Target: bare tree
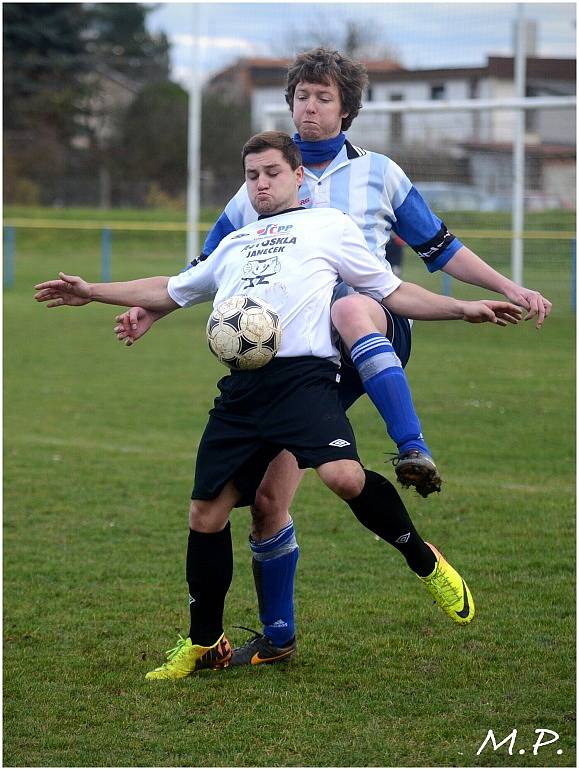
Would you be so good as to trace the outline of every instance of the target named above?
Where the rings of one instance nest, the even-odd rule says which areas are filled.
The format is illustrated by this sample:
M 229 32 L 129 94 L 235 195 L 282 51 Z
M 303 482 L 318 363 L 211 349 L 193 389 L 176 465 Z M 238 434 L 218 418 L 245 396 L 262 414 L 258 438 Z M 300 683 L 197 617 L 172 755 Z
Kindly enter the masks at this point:
M 330 47 L 366 61 L 388 59 L 399 60 L 399 53 L 396 47 L 387 37 L 383 25 L 374 23 L 370 27 L 355 19 L 337 20 L 328 15 L 324 10 L 320 10 L 317 15 L 315 27 L 291 27 L 285 37 L 285 43 L 286 55 L 293 56 L 297 52 L 320 46 Z

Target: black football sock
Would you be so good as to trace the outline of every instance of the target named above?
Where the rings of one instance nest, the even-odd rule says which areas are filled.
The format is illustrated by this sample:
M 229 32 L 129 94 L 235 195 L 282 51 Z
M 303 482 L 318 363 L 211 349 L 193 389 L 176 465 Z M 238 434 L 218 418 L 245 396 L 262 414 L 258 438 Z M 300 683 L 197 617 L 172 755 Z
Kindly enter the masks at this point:
M 413 571 L 423 577 L 431 574 L 435 567 L 436 560 L 432 551 L 417 532 L 399 495 L 393 485 L 381 475 L 372 471 L 365 470 L 366 482 L 361 494 L 357 497 L 347 501 L 355 515 L 364 526 L 400 551 Z
M 203 533 L 189 529 L 189 533 L 187 553 L 186 572 L 189 589 L 189 605 L 191 621 L 189 635 L 194 645 L 211 646 L 216 642 L 223 632 L 223 613 L 225 598 L 231 583 L 233 571 L 233 552 L 229 521 L 222 531 L 214 533 Z

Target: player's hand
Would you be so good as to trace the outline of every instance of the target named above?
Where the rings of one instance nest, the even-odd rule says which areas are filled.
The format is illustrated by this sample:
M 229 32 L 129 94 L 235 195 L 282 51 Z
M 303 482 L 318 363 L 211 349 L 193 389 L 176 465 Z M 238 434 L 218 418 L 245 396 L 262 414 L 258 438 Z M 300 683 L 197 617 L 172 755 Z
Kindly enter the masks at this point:
M 126 346 L 131 346 L 149 330 L 155 321 L 159 318 L 159 314 L 140 307 L 132 307 L 127 311 L 115 317 L 116 324 L 114 328 L 114 332 L 118 340 Z
M 507 326 L 508 323 L 512 324 L 516 324 L 521 320 L 523 311 L 520 307 L 511 303 L 503 301 L 487 300 L 481 300 L 481 301 L 465 302 L 463 310 L 463 320 L 472 323 L 480 323 L 489 322 L 501 326 Z
M 79 276 L 67 275 L 60 271 L 58 280 L 53 280 L 40 283 L 35 286 L 37 292 L 34 297 L 37 302 L 46 302 L 48 308 L 64 306 L 82 306 L 92 301 L 91 298 L 90 285 Z
M 529 320 L 536 317 L 536 328 L 540 330 L 546 318 L 550 313 L 552 308 L 552 303 L 538 292 L 534 290 L 529 289 L 514 284 L 513 288 L 504 294 L 509 300 L 524 308 L 527 312 L 525 320 Z

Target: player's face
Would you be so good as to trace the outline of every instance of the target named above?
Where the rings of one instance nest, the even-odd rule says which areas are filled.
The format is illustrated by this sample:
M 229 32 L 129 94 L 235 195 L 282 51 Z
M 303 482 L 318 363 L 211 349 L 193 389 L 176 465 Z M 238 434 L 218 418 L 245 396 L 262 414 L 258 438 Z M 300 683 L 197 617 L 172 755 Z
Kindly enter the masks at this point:
M 252 205 L 258 214 L 274 214 L 289 208 L 298 207 L 298 191 L 303 179 L 303 169 L 301 165 L 294 171 L 284 157 L 279 149 L 269 148 L 262 152 L 248 154 L 245 158 L 245 176 L 248 194 Z
M 309 141 L 318 141 L 327 139 L 337 136 L 341 129 L 342 118 L 346 117 L 348 113 L 343 111 L 341 98 L 338 86 L 334 83 L 326 84 L 300 81 L 296 88 L 293 101 L 293 119 L 296 127 L 302 139 Z

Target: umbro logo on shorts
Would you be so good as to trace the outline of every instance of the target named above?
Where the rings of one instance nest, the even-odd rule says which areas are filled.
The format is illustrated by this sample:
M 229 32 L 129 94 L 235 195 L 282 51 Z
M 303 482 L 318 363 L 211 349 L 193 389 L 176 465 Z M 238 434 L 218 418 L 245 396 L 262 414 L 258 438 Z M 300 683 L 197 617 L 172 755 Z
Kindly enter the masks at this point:
M 349 446 L 350 444 L 351 443 L 343 439 L 335 439 L 329 443 L 329 446 L 342 447 Z
M 410 538 L 410 532 L 406 533 L 407 534 L 402 535 L 395 540 L 396 543 L 404 544 L 407 543 Z

